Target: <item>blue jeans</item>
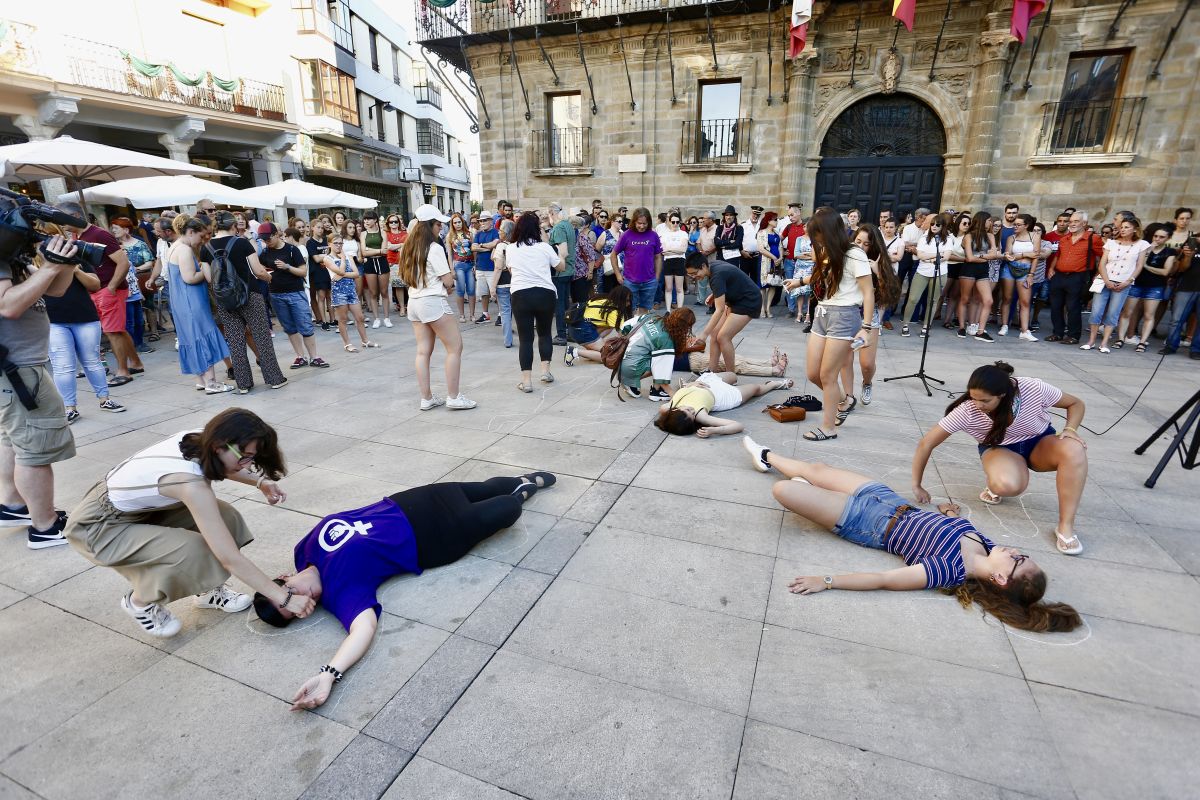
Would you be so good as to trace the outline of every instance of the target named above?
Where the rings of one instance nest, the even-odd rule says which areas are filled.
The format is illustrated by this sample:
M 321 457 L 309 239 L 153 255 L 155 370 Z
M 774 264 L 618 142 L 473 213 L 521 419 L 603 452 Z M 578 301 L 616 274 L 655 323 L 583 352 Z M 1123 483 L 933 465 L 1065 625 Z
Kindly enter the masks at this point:
M 877 549 L 885 549 L 885 533 L 888 523 L 898 506 L 908 504 L 906 500 L 888 487 L 879 482 L 869 482 L 862 485 L 849 496 L 833 531 L 838 536 L 861 546 Z
M 456 261 L 454 264 L 456 293 L 458 297 L 468 299 L 474 297 L 476 290 L 474 268 L 472 262 L 462 262 Z
M 133 341 L 134 347 L 141 347 L 144 342 L 145 319 L 141 299 L 126 301 L 126 329 Z
M 567 327 L 565 319 L 566 310 L 570 302 L 571 291 L 570 287 L 574 277 L 573 272 L 569 272 L 563 275 L 553 275 L 553 281 L 557 296 L 555 312 L 555 325 L 556 337 L 565 339 L 567 335 Z
M 655 293 L 659 284 L 658 280 L 653 280 L 642 282 L 635 282 L 626 280 L 625 284 L 631 291 L 633 298 L 633 305 L 634 309 L 643 309 L 648 310 L 652 309 L 654 301 Z
M 271 305 L 286 335 L 300 334 L 303 338 L 315 335 L 315 330 L 312 320 L 312 309 L 306 292 L 302 291 L 271 293 Z
M 500 315 L 505 347 L 511 347 L 513 343 L 513 332 L 511 298 L 511 293 L 510 286 L 506 285 L 499 285 L 496 289 L 496 297 L 500 310 Z
M 1165 346 L 1175 351 L 1179 348 L 1184 330 L 1191 314 L 1195 311 L 1200 312 L 1200 292 L 1186 292 L 1176 291 L 1171 308 L 1171 323 Z M 1193 337 L 1190 352 L 1194 354 L 1200 353 L 1200 335 Z
M 101 327 L 99 321 L 82 323 L 51 323 L 49 338 L 49 353 L 54 383 L 67 407 L 77 406 L 76 377 L 77 363 L 82 365 L 90 386 L 100 401 L 109 397 L 104 365 L 99 354 Z
M 1117 328 L 1119 317 L 1128 295 L 1131 287 L 1127 287 L 1119 292 L 1114 292 L 1106 286 L 1093 303 L 1090 324 L 1095 325 L 1101 325 L 1111 328 Z
M 796 263 L 794 259 L 789 259 L 783 259 L 784 280 L 791 280 L 794 276 Z M 796 298 L 792 297 L 790 292 L 784 290 L 784 294 L 789 312 L 794 315 L 796 311 Z

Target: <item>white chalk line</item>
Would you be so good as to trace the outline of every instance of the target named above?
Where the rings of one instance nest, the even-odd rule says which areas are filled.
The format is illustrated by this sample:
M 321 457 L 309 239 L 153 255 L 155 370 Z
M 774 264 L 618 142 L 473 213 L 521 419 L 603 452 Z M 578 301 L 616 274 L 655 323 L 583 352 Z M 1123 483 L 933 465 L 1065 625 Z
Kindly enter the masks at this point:
M 1086 629 L 1086 635 L 1079 640 L 1066 642 L 1058 641 L 1050 641 L 1047 635 L 1029 635 L 1005 624 L 1001 621 L 985 613 L 984 618 L 985 624 L 995 627 L 997 625 L 1010 636 L 1049 646 L 1066 647 L 1077 646 L 1089 640 L 1093 632 L 1086 620 L 1081 618 L 1083 625 Z

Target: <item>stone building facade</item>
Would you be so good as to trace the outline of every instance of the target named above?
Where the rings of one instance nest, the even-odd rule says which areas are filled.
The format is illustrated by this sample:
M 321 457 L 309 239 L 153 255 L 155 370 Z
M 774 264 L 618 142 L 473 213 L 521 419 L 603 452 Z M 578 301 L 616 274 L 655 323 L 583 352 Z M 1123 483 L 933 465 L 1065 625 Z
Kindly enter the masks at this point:
M 1187 17 L 1186 2 L 1103 3 L 1059 0 L 1049 17 L 1036 17 L 1022 46 L 1009 35 L 1010 1 L 919 2 L 913 33 L 897 28 L 889 2 L 822 2 L 815 7 L 807 47 L 796 60 L 786 60 L 787 4 L 747 2 L 732 14 L 719 6 L 680 0 L 556 0 L 528 6 L 463 0 L 417 21 L 418 35 L 450 71 L 457 65 L 478 84 L 484 208 L 504 197 L 525 208 L 555 202 L 585 206 L 597 197 L 609 205 L 680 207 L 688 212 L 754 203 L 781 209 L 788 201 L 862 208 L 871 217 L 881 206 L 900 210 L 927 203 L 961 209 L 998 208 L 1012 199 L 1044 217 L 1072 204 L 1103 220 L 1124 207 L 1159 220 L 1180 204 L 1200 201 L 1200 167 L 1195 156 L 1197 129 L 1187 118 L 1200 99 L 1195 70 L 1200 42 L 1200 10 Z M 720 119 L 704 107 L 721 104 Z

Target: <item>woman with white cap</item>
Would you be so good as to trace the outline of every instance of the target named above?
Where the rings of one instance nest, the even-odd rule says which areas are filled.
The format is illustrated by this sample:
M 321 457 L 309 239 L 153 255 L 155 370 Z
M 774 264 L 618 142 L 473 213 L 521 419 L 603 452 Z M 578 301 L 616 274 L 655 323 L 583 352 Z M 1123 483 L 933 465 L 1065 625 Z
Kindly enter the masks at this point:
M 408 316 L 417 341 L 416 370 L 421 399 L 420 410 L 425 411 L 444 405 L 453 410 L 464 410 L 476 407 L 476 403 L 461 394 L 459 384 L 462 351 L 463 347 L 460 330 L 447 299 L 447 292 L 454 287 L 455 278 L 440 238 L 440 228 L 450 220 L 433 205 L 425 204 L 416 209 L 415 220 L 400 256 L 399 275 L 409 288 Z M 440 339 L 446 351 L 445 368 L 447 399 L 442 399 L 431 392 L 430 363 L 435 341 Z

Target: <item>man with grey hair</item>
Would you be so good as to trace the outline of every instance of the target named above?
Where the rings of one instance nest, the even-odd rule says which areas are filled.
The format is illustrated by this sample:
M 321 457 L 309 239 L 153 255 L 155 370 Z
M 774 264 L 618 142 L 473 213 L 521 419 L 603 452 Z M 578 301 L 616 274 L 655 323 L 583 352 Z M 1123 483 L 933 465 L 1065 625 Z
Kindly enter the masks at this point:
M 563 207 L 556 202 L 548 205 L 549 220 L 552 227 L 548 239 L 549 244 L 558 251 L 563 260 L 564 267 L 563 271 L 552 275 L 557 295 L 557 303 L 555 317 L 557 335 L 553 340 L 553 344 L 565 346 L 567 342 L 567 330 L 565 315 L 570 299 L 570 285 L 574 278 L 577 243 L 577 234 L 569 219 L 564 214 Z
M 719 216 L 716 211 L 703 211 L 700 216 L 699 238 L 697 244 L 697 252 L 701 253 L 711 263 L 716 257 L 716 248 L 715 239 L 717 232 L 716 220 Z M 705 277 L 696 281 L 696 305 L 704 306 L 708 297 L 711 293 L 709 286 L 709 279 Z M 710 306 L 709 313 L 714 312 Z
M 1082 316 L 1083 300 L 1091 279 L 1091 273 L 1097 268 L 1103 249 L 1103 239 L 1087 230 L 1088 216 L 1086 212 L 1076 211 L 1069 216 L 1066 234 L 1059 239 L 1056 251 L 1048 259 L 1049 299 L 1053 331 L 1045 341 L 1076 345 L 1082 334 Z

